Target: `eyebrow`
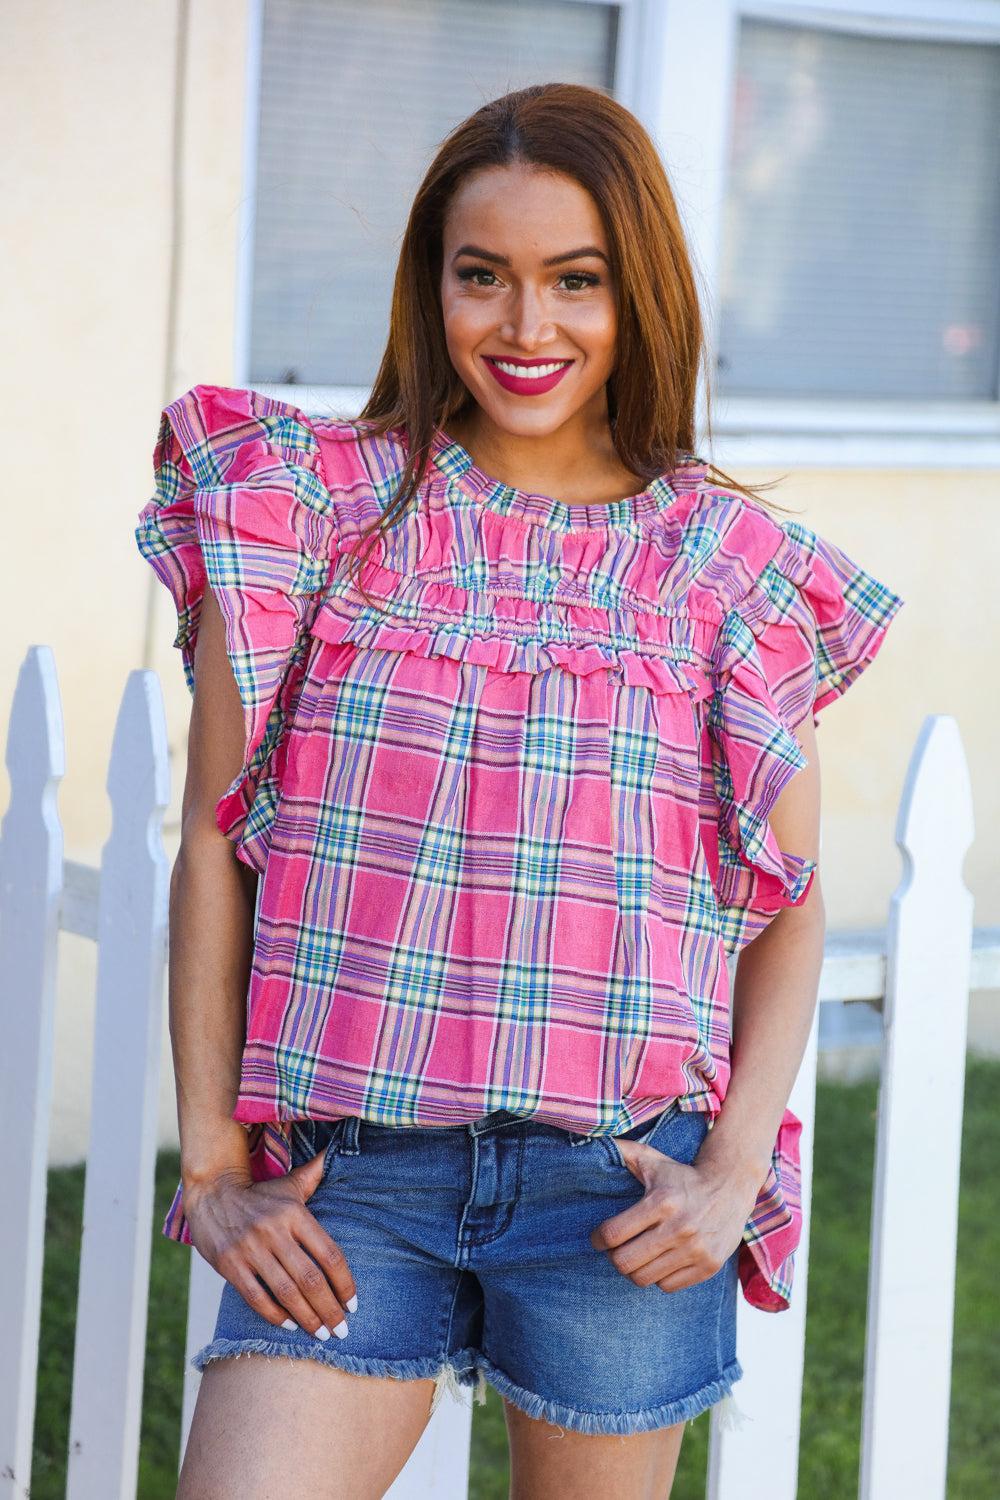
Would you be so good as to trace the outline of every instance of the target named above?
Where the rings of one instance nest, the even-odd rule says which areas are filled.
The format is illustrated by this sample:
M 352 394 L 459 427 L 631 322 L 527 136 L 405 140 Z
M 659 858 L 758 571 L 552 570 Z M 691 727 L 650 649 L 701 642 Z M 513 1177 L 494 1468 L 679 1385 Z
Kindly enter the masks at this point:
M 607 264 L 607 258 L 601 250 L 594 246 L 585 246 L 545 259 L 543 266 L 549 267 L 584 258 L 597 258 Z M 509 258 L 473 245 L 468 244 L 463 246 L 455 253 L 454 260 L 467 256 L 505 267 L 509 267 L 511 263 Z

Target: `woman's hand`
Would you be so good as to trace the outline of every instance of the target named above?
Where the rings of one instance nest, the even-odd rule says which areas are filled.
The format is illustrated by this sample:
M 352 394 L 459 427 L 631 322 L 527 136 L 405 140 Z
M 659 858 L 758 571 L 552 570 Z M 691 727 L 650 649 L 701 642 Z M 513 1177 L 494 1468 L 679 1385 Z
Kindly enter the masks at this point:
M 759 1189 L 749 1178 L 724 1174 L 707 1164 L 684 1165 L 645 1144 L 624 1139 L 616 1142 L 630 1171 L 646 1187 L 642 1200 L 598 1226 L 589 1237 L 595 1249 L 604 1250 L 617 1269 L 637 1286 L 658 1285 L 663 1291 L 676 1291 L 708 1279 L 724 1265 L 740 1242 Z
M 254 1311 L 276 1326 L 286 1324 L 289 1319 L 321 1340 L 347 1337 L 346 1313 L 356 1310 L 356 1287 L 343 1253 L 304 1205 L 320 1184 L 325 1156 L 321 1153 L 284 1176 L 257 1183 L 245 1171 L 224 1172 L 208 1182 L 184 1186 L 184 1209 L 194 1245 L 209 1263 L 230 1282 Z

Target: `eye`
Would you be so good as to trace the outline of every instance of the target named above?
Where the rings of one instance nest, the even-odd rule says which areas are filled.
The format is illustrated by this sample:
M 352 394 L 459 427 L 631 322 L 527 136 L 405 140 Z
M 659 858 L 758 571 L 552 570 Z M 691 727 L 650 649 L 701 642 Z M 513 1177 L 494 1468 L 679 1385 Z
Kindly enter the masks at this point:
M 498 284 L 495 272 L 485 266 L 467 266 L 461 268 L 456 272 L 458 279 L 462 282 L 481 287 L 491 287 Z
M 583 271 L 564 272 L 559 279 L 564 289 L 571 292 L 579 291 L 600 285 L 600 278 L 597 274 Z

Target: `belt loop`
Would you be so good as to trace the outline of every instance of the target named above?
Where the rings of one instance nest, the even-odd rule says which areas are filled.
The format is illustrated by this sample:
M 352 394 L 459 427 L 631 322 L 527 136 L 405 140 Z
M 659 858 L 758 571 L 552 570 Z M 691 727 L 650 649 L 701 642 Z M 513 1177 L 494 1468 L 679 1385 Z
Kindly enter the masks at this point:
M 341 1135 L 338 1150 L 341 1155 L 351 1155 L 360 1154 L 360 1145 L 359 1141 L 361 1121 L 359 1117 L 350 1116 L 342 1118 L 341 1125 Z

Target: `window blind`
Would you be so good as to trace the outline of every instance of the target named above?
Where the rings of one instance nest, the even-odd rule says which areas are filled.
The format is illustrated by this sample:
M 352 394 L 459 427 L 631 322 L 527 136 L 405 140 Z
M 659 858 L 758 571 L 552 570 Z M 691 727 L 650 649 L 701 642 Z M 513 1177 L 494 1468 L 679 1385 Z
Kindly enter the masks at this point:
M 720 386 L 733 394 L 944 399 L 996 399 L 1000 321 L 1000 48 L 992 45 L 902 40 L 745 19 L 742 23 L 734 101 L 720 296 Z
M 313 0 L 264 0 L 250 348 L 250 381 L 361 385 L 373 380 L 384 344 L 398 246 L 413 193 L 444 135 L 479 105 L 513 88 L 554 80 L 611 88 L 618 7 L 567 0 Z

